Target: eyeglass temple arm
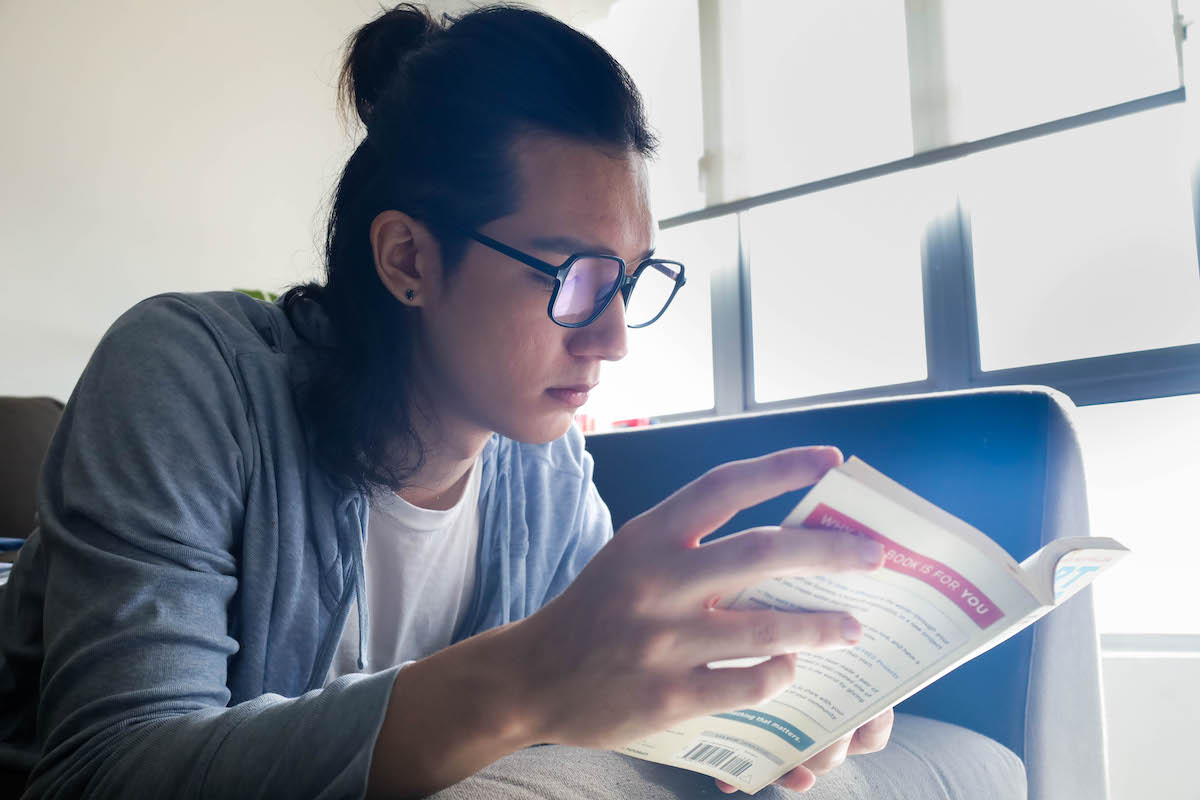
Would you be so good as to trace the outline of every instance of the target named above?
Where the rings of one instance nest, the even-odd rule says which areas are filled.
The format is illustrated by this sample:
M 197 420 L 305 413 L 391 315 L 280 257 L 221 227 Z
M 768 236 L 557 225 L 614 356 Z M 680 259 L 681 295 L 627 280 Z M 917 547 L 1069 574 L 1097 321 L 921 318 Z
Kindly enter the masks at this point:
M 519 261 L 551 277 L 559 277 L 560 268 L 524 253 L 478 232 L 471 232 L 470 236 L 476 241 Z

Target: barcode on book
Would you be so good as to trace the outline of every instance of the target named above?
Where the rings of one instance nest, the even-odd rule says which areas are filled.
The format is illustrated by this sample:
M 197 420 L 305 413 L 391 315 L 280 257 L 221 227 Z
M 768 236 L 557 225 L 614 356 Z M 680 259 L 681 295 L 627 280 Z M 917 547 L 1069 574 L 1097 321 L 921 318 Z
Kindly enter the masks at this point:
M 742 757 L 736 750 L 714 744 L 701 742 L 680 756 L 684 760 L 690 761 L 718 768 L 733 777 L 739 777 L 753 765 L 753 760 Z

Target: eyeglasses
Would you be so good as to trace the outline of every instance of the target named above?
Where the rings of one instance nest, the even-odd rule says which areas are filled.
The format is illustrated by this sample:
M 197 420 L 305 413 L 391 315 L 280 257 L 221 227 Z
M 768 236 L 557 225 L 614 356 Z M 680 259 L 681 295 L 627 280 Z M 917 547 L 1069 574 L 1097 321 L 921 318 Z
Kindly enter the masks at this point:
M 622 295 L 628 328 L 646 327 L 661 317 L 679 290 L 685 284 L 684 267 L 680 262 L 650 258 L 639 263 L 632 273 L 626 274 L 626 262 L 619 257 L 602 254 L 577 253 L 570 256 L 558 267 L 475 231 L 463 231 L 474 240 L 504 254 L 555 279 L 555 286 L 549 302 L 548 313 L 552 321 L 561 326 L 571 328 L 584 327 L 600 317 L 618 292 Z M 634 288 L 638 289 L 635 300 Z

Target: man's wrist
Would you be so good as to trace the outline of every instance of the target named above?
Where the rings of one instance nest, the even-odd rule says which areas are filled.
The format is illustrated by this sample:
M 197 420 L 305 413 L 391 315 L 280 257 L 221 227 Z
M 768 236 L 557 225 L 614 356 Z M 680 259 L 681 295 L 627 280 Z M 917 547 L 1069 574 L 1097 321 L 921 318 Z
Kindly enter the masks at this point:
M 508 754 L 540 742 L 534 698 L 522 673 L 524 656 L 514 644 L 520 638 L 505 634 L 510 626 L 500 627 L 466 640 L 397 671 L 383 724 L 375 743 L 369 779 L 370 796 L 424 796 L 460 781 Z
M 488 735 L 511 752 L 542 742 L 545 735 L 540 721 L 543 715 L 538 712 L 540 696 L 530 680 L 528 660 L 531 654 L 522 645 L 523 637 L 517 626 L 521 623 L 511 623 L 483 633 L 464 641 L 464 657 L 460 663 L 465 671 L 461 684 L 465 693 L 478 697 L 481 701 L 472 714 L 468 712 Z

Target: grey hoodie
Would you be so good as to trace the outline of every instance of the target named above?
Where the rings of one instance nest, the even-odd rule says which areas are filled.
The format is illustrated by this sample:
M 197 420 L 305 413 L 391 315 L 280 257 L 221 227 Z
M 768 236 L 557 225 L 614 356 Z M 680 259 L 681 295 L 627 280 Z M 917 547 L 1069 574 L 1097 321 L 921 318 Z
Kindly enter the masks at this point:
M 373 675 L 354 674 L 322 686 L 352 603 L 358 603 L 360 647 L 367 627 L 362 557 L 367 518 L 366 496 L 337 488 L 310 457 L 310 436 L 296 410 L 295 389 L 311 369 L 313 350 L 304 340 L 329 341 L 329 322 L 314 301 L 302 301 L 290 319 L 281 306 L 230 293 L 157 295 L 127 311 L 103 337 L 77 385 L 50 446 L 38 495 L 39 526 L 22 550 L 7 587 L 0 588 L 0 764 L 32 769 L 27 797 L 359 797 L 364 795 L 371 754 L 399 666 Z M 525 445 L 494 435 L 482 451 L 481 531 L 474 599 L 454 641 L 529 615 L 563 590 L 612 534 L 611 519 L 591 480 L 592 463 L 575 428 L 547 445 Z

